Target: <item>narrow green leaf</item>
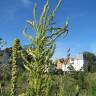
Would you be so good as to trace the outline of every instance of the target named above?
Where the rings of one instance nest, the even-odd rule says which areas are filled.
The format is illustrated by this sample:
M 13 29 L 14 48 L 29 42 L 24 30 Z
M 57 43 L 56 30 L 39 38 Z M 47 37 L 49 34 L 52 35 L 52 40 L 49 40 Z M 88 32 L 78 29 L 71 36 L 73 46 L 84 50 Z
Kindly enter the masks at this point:
M 36 6 L 37 6 L 35 2 L 34 6 L 33 13 L 35 24 L 36 22 Z
M 31 71 L 29 67 L 28 66 L 24 64 L 24 66 L 27 71 Z

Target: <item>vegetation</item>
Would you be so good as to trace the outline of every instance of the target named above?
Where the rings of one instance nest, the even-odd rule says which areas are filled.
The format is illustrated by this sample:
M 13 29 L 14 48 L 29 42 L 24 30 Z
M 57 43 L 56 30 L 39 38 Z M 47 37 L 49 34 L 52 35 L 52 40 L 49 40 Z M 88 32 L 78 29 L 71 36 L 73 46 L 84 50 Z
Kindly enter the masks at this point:
M 23 54 L 22 55 L 26 63 L 25 65 L 24 63 L 25 68 L 29 71 L 29 90 L 28 95 L 31 96 L 49 96 L 48 93 L 49 95 L 49 91 L 51 76 L 50 78 L 49 72 L 50 68 L 51 58 L 53 56 L 56 45 L 54 44 L 55 40 L 63 34 L 66 34 L 68 30 L 68 25 L 66 22 L 65 26 L 61 27 L 62 28 L 55 27 L 55 23 L 53 23 L 53 20 L 56 12 L 61 3 L 61 0 L 58 3 L 56 7 L 53 12 L 52 12 L 50 16 L 49 15 L 49 9 L 48 0 L 47 0 L 41 15 L 40 18 L 39 24 L 37 23 L 36 22 L 36 4 L 34 7 L 34 21 L 29 20 L 27 21 L 28 25 L 30 25 L 34 30 L 36 34 L 34 38 L 26 33 L 27 29 L 26 27 L 24 31 L 23 32 L 24 36 L 26 36 L 30 41 L 31 39 L 31 48 L 29 48 L 26 50 L 27 54 L 31 56 L 32 58 L 30 62 L 25 58 Z M 47 72 L 47 74 L 44 73 Z M 29 94 L 30 93 L 32 94 Z
M 11 92 L 10 96 L 16 96 L 16 88 L 17 74 L 17 59 L 18 53 L 17 53 L 20 46 L 19 47 L 20 43 L 19 45 L 20 42 L 19 39 L 16 39 L 13 44 L 12 51 L 12 80 L 11 78 L 12 85 Z
M 83 53 L 85 58 L 86 58 L 87 61 L 88 59 L 88 72 L 94 72 L 96 68 L 95 64 L 96 65 L 95 59 L 96 60 L 95 54 L 90 52 L 87 52 L 87 51 Z
M 96 96 L 96 74 L 94 70 L 93 72 L 93 68 L 92 65 L 95 65 L 94 61 L 94 54 L 88 53 L 89 52 L 84 52 L 84 56 L 85 56 L 88 61 L 89 59 L 88 67 L 88 71 L 84 70 L 85 71 L 76 71 L 71 68 L 71 72 L 65 75 L 60 73 L 59 74 L 53 73 L 50 72 L 51 65 L 55 65 L 54 64 L 51 59 L 54 53 L 56 46 L 55 42 L 57 38 L 58 38 L 62 35 L 66 36 L 66 35 L 68 32 L 68 21 L 66 21 L 65 25 L 62 27 L 56 27 L 56 26 L 53 20 L 56 12 L 61 3 L 62 0 L 59 0 L 59 1 L 56 7 L 50 15 L 49 12 L 49 7 L 48 0 L 46 0 L 46 3 L 43 9 L 42 13 L 40 17 L 39 23 L 37 22 L 36 15 L 36 4 L 34 7 L 34 11 L 33 9 L 34 15 L 34 21 L 28 20 L 27 21 L 27 26 L 24 30 L 23 33 L 25 37 L 31 41 L 29 42 L 31 42 L 27 48 L 23 49 L 22 45 L 21 47 L 20 45 L 20 41 L 19 39 L 15 39 L 12 48 L 10 64 L 9 63 L 6 67 L 5 64 L 2 68 L 0 65 L 0 96 Z M 34 30 L 35 34 L 35 36 L 33 37 L 27 33 L 27 29 L 30 25 L 33 30 Z M 9 48 L 5 50 L 8 52 L 10 52 Z M 22 70 L 21 70 L 17 68 L 23 67 Z M 0 45 L 2 40 L 3 39 L 0 39 Z M 69 54 L 67 57 L 69 58 Z
M 0 40 L 0 50 L 6 43 L 1 37 Z

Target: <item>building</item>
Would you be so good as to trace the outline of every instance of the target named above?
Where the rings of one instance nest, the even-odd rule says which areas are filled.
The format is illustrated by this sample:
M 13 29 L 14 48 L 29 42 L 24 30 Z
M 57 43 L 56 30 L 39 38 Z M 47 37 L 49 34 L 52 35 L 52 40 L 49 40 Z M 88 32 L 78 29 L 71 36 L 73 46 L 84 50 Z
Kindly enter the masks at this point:
M 75 69 L 73 70 L 80 71 L 81 69 L 82 68 L 88 64 L 88 61 L 84 58 L 83 54 L 80 54 L 74 58 L 69 57 L 71 58 L 64 58 L 66 59 L 63 58 L 58 60 L 57 63 L 57 70 L 60 69 L 63 71 L 70 71 L 70 68 L 68 67 L 73 67 Z
M 78 56 L 74 58 L 74 62 L 72 66 L 73 66 L 76 71 L 82 70 L 80 69 L 84 67 L 87 66 L 88 62 L 89 61 L 85 59 L 83 55 L 84 54 L 79 54 Z

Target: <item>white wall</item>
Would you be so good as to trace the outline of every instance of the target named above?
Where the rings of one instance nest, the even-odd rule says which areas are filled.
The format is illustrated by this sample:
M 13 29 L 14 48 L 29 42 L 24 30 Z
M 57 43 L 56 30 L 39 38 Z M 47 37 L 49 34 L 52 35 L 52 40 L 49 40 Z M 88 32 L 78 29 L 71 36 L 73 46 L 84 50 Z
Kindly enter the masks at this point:
M 83 67 L 84 61 L 85 60 L 81 60 L 75 59 L 74 62 L 73 66 L 76 71 L 78 71 Z
M 62 64 L 62 71 L 69 71 L 67 67 L 70 65 L 68 65 Z
M 76 71 L 78 71 L 82 68 L 84 64 L 84 60 L 74 59 L 73 64 L 68 64 L 66 65 L 62 64 L 62 71 L 69 71 L 68 67 L 71 65 L 73 66 Z
M 63 63 L 62 66 L 62 71 L 69 71 L 68 66 L 72 65 L 76 71 L 79 71 L 83 66 L 84 68 L 84 65 L 88 64 L 88 61 L 84 59 L 83 54 L 80 54 L 77 56 L 72 60 L 70 58 L 70 64 L 64 65 Z

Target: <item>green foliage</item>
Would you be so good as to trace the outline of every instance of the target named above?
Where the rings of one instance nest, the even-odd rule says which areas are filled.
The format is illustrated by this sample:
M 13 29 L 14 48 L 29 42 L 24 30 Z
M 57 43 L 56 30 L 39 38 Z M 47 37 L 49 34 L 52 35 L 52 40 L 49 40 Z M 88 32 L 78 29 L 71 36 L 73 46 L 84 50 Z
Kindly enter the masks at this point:
M 96 92 L 96 82 L 95 84 L 96 78 L 96 73 L 90 73 L 86 74 L 84 72 L 84 74 L 82 73 L 82 75 L 80 75 L 81 73 L 75 73 L 77 74 L 73 73 L 75 74 L 68 74 L 67 73 L 66 78 L 62 75 L 49 75 L 45 74 L 43 78 L 46 78 L 44 77 L 49 78 L 47 83 L 44 84 L 46 92 L 46 95 L 48 92 L 48 95 L 46 96 L 76 96 L 77 92 L 78 92 L 77 87 L 78 89 L 77 85 L 77 83 L 80 89 L 79 94 L 79 96 L 95 96 Z M 31 95 L 32 91 L 31 89 L 29 93 L 28 90 L 29 92 L 28 85 L 28 74 L 30 74 L 26 71 L 25 70 L 21 71 L 19 69 L 19 72 L 17 78 L 17 87 L 16 89 L 18 94 L 22 94 L 19 96 L 22 96 L 24 93 L 24 96 L 33 96 Z M 8 79 L 6 79 L 4 83 L 4 86 L 2 87 L 3 89 L 2 88 L 3 92 L 3 96 L 11 96 L 9 95 L 11 87 L 10 80 Z M 30 95 L 27 94 L 27 95 L 25 94 L 28 92 Z M 47 80 L 44 79 L 43 81 L 43 82 Z M 84 78 L 83 80 L 81 79 Z M 2 81 L 1 78 L 0 80 Z M 2 96 L 1 94 L 0 96 Z M 82 76 L 83 75 L 83 78 Z
M 46 0 L 46 3 L 43 9 L 42 13 L 40 17 L 39 23 L 37 22 L 36 13 L 36 4 L 35 4 L 33 12 L 34 20 L 35 21 L 27 20 L 27 26 L 23 32 L 24 36 L 28 38 L 31 42 L 30 47 L 25 48 L 27 49 L 22 49 L 22 55 L 21 52 L 19 49 L 21 49 L 19 39 L 16 39 L 13 44 L 12 51 L 12 55 L 11 68 L 12 68 L 11 72 L 10 71 L 10 68 L 7 66 L 3 71 L 3 67 L 0 66 L 1 67 L 0 72 L 0 96 L 96 96 L 96 73 L 88 73 L 82 70 L 78 72 L 71 66 L 70 67 L 70 73 L 66 74 L 66 76 L 59 74 L 50 74 L 50 68 L 52 63 L 51 59 L 54 53 L 56 47 L 55 43 L 56 39 L 60 37 L 62 35 L 66 36 L 66 35 L 68 32 L 68 22 L 66 22 L 64 26 L 60 28 L 56 26 L 53 20 L 56 12 L 60 5 L 62 0 L 59 0 L 59 1 L 56 7 L 50 15 L 49 12 L 49 7 L 48 0 Z M 94 54 L 91 54 L 87 52 L 85 52 L 84 55 L 89 61 L 90 67 L 94 62 L 93 57 L 94 59 Z M 31 26 L 35 33 L 35 35 L 33 38 L 32 36 L 27 34 L 27 30 L 28 26 Z M 21 70 L 18 70 L 17 68 L 17 64 L 23 65 L 20 63 L 24 63 L 24 65 L 25 69 Z M 10 52 L 9 48 L 4 51 L 6 52 Z M 11 83 L 10 80 L 10 73 L 12 74 Z M 2 43 L 2 39 L 0 37 L 0 44 Z M 22 61 L 21 56 L 21 54 L 24 61 L 25 62 Z M 11 89 L 11 94 L 10 92 Z
M 88 96 L 96 96 L 96 73 L 89 73 L 85 78 L 88 83 L 87 87 L 88 89 Z
M 0 40 L 0 48 L 2 48 L 6 43 L 1 37 Z
M 10 92 L 9 88 L 10 90 L 10 88 L 7 87 L 10 85 L 11 74 L 10 70 L 10 66 L 8 65 L 0 65 L 0 74 L 1 72 L 0 77 L 0 96 L 9 96 L 5 94 L 9 94 Z M 5 89 L 6 87 L 6 91 Z
M 49 76 L 50 75 L 44 75 L 47 70 L 47 73 L 49 74 L 50 66 L 50 61 L 52 56 L 53 56 L 55 49 L 56 45 L 55 44 L 55 40 L 59 37 L 64 34 L 64 35 L 67 34 L 68 30 L 68 25 L 67 21 L 66 24 L 62 27 L 60 28 L 56 27 L 54 22 L 53 21 L 55 14 L 57 10 L 60 5 L 62 0 L 59 0 L 59 1 L 56 7 L 50 15 L 49 14 L 49 7 L 48 0 L 46 0 L 46 3 L 41 14 L 39 24 L 36 22 L 36 4 L 35 4 L 33 12 L 34 14 L 34 21 L 28 20 L 27 19 L 27 23 L 30 27 L 31 26 L 35 33 L 35 37 L 31 37 L 33 36 L 27 34 L 26 31 L 27 33 L 27 26 L 23 32 L 24 36 L 26 36 L 31 42 L 31 48 L 29 48 L 26 50 L 27 54 L 31 56 L 32 58 L 32 60 L 30 61 L 26 59 L 28 58 L 24 57 L 24 54 L 22 54 L 23 59 L 25 60 L 26 64 L 24 64 L 24 66 L 29 72 L 29 88 L 31 91 L 31 96 L 49 96 L 48 94 L 49 86 L 48 88 L 49 84 Z
M 84 52 L 83 54 L 85 59 L 88 60 L 88 72 L 94 72 L 96 70 L 94 70 L 96 67 L 95 61 L 96 59 L 94 54 L 90 52 Z

